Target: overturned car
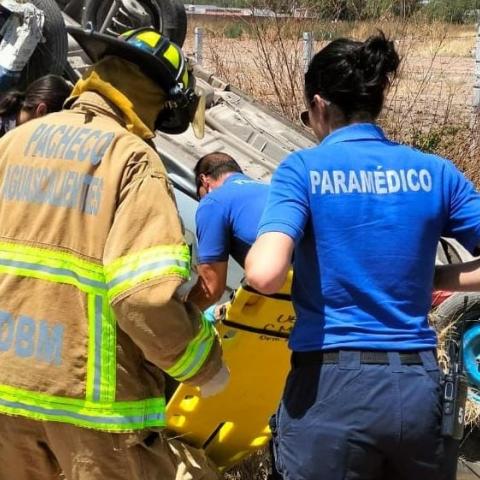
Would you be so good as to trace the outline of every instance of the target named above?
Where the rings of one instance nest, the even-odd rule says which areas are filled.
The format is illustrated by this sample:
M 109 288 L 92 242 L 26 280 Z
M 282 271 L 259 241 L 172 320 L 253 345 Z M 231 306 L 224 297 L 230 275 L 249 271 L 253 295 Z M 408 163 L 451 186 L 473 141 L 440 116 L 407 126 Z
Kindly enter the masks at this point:
M 169 428 L 192 445 L 204 448 L 220 468 L 227 468 L 239 462 L 253 451 L 267 444 L 270 437 L 268 421 L 279 400 L 284 380 L 289 368 L 289 354 L 286 343 L 295 318 L 290 298 L 290 279 L 279 293 L 269 296 L 261 295 L 242 283 L 242 269 L 231 259 L 229 263 L 228 288 L 223 299 L 227 302 L 217 328 L 223 340 L 226 361 L 230 365 L 232 381 L 225 391 L 213 398 L 201 399 L 194 388 L 171 382 L 168 403 Z M 154 143 L 164 162 L 175 190 L 179 210 L 185 224 L 186 236 L 195 256 L 195 213 L 197 205 L 193 168 L 198 158 L 212 151 L 223 151 L 233 156 L 248 176 L 267 181 L 278 164 L 288 153 L 314 145 L 314 140 L 307 132 L 296 127 L 213 74 L 193 64 L 198 86 L 205 99 L 205 130 L 203 138 L 197 138 L 192 129 L 174 136 L 159 132 Z M 34 4 L 46 14 L 42 26 L 43 36 L 17 81 L 24 84 L 48 72 L 59 73 L 74 82 L 91 63 L 91 59 L 65 31 L 65 24 L 82 25 L 112 34 L 118 34 L 137 26 L 154 25 L 181 44 L 185 35 L 183 20 L 185 13 L 175 1 L 122 1 L 50 2 L 46 0 L 33 0 Z M 476 294 L 449 295 L 444 292 L 435 292 L 432 299 L 433 317 L 437 330 L 450 330 L 458 342 L 463 341 L 456 326 L 462 318 L 466 320 L 464 338 L 468 339 L 465 350 L 472 388 L 480 384 L 476 359 L 480 352 L 477 330 L 480 313 L 480 297 Z M 470 254 L 454 241 L 443 239 L 438 246 L 437 263 L 455 263 L 471 259 Z M 462 447 L 466 459 L 475 462 L 480 458 L 477 428 L 473 425 L 467 432 Z M 5 25 L 12 13 L 6 1 L 1 14 Z M 479 398 L 472 389 L 473 402 Z M 170 17 L 164 12 L 175 12 Z

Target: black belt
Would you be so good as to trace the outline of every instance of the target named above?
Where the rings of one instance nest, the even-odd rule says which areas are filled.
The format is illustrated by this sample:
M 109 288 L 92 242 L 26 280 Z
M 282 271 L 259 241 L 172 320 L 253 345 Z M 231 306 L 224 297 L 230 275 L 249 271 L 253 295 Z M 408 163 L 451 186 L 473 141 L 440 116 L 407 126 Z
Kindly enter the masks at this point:
M 293 352 L 292 357 L 292 366 L 299 367 L 315 364 L 338 364 L 340 357 L 340 351 L 310 351 L 308 352 Z M 390 362 L 388 352 L 380 351 L 359 351 L 360 357 L 360 363 L 365 364 L 389 364 Z M 412 365 L 423 364 L 421 356 L 419 352 L 394 352 L 399 354 L 401 364 L 408 365 Z

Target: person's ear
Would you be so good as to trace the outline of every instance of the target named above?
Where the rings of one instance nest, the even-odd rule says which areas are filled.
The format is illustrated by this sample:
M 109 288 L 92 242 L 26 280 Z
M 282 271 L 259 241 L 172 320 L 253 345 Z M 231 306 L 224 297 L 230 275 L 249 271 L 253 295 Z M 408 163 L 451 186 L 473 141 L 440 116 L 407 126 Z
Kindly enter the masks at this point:
M 321 116 L 322 118 L 327 119 L 328 117 L 328 106 L 330 102 L 328 102 L 321 97 L 320 95 L 316 94 L 313 99 L 312 104 L 312 110 L 316 110 Z
M 39 103 L 35 109 L 34 117 L 37 118 L 45 116 L 48 112 L 48 108 L 46 104 L 47 103 L 42 102 L 40 103 Z

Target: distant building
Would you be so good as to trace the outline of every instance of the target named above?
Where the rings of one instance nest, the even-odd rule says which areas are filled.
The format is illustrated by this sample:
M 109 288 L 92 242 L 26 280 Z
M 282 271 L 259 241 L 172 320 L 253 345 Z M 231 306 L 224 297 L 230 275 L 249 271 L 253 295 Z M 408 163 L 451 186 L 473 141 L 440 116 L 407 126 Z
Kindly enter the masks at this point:
M 286 13 L 275 13 L 273 10 L 265 8 L 261 9 L 255 8 L 245 8 L 223 7 L 212 5 L 184 4 L 187 14 L 193 14 L 219 16 L 262 17 L 284 17 L 307 18 L 313 18 L 308 9 L 304 8 L 296 8 L 290 14 Z

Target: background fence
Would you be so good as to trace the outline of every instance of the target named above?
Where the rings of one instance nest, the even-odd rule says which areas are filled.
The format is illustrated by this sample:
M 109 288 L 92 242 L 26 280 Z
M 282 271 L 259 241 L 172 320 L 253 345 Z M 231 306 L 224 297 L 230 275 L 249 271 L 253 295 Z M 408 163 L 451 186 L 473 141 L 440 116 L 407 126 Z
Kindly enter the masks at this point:
M 438 23 L 417 23 L 387 20 L 380 22 L 331 22 L 292 18 L 247 19 L 218 18 L 210 19 L 191 15 L 190 22 L 191 26 L 184 49 L 208 70 L 295 122 L 304 108 L 303 75 L 314 53 L 332 39 L 343 36 L 362 39 L 382 28 L 395 41 L 402 58 L 398 79 L 391 86 L 380 122 L 392 138 L 451 158 L 480 184 L 479 154 L 476 138 L 479 134 L 477 113 L 480 108 L 480 30 L 473 25 L 457 25 Z

